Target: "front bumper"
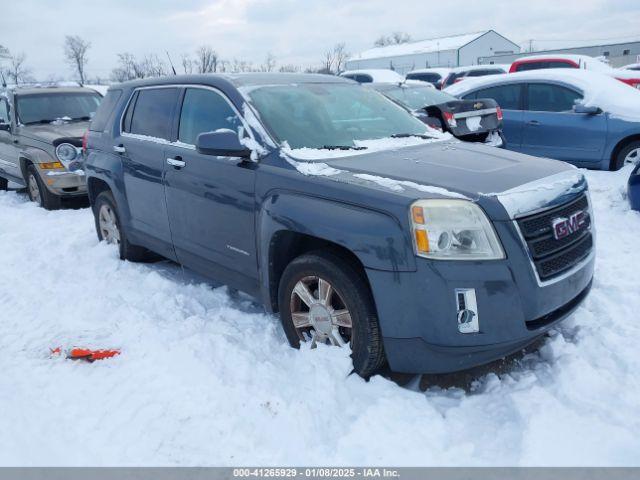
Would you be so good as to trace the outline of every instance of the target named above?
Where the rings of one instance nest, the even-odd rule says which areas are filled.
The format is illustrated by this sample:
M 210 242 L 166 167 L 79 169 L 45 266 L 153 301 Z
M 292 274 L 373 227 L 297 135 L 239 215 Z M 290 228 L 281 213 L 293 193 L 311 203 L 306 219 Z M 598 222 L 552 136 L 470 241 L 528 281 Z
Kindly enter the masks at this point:
M 38 169 L 42 180 L 48 190 L 55 195 L 67 197 L 76 196 L 81 196 L 87 194 L 86 180 L 84 175 L 65 171 Z
M 496 227 L 508 257 L 499 261 L 432 261 L 417 258 L 417 272 L 386 272 L 368 269 L 367 273 L 375 299 L 387 358 L 393 371 L 411 373 L 446 373 L 462 370 L 496 360 L 524 348 L 572 313 L 578 307 L 589 291 L 594 271 L 594 255 L 590 256 L 575 271 L 558 281 L 543 285 L 539 285 L 530 261 L 514 227 L 510 222 L 496 222 Z M 461 334 L 458 327 L 458 306 L 455 292 L 459 289 L 474 289 L 477 302 L 479 332 Z

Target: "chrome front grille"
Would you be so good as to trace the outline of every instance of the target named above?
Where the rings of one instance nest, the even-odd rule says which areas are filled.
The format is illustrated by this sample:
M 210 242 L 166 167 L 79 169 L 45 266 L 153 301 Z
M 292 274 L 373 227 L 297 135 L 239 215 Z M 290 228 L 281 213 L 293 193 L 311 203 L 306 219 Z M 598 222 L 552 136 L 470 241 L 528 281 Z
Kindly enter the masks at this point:
M 586 191 L 576 199 L 563 205 L 538 213 L 518 218 L 516 223 L 525 242 L 539 279 L 544 282 L 552 279 L 569 270 L 589 256 L 593 249 L 594 244 L 591 226 L 591 213 Z M 569 218 L 574 214 L 581 211 L 585 213 L 584 221 L 579 229 L 562 238 L 557 238 L 554 234 L 554 221 L 564 218 Z

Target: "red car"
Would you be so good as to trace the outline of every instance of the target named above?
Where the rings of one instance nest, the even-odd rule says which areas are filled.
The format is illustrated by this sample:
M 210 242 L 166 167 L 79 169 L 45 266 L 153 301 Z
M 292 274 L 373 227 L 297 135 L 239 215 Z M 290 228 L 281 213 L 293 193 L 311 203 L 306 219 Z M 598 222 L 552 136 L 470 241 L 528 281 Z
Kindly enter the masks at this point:
M 524 57 L 518 59 L 513 62 L 509 70 L 509 73 L 541 69 L 558 68 L 571 68 L 593 70 L 609 75 L 635 88 L 640 89 L 640 72 L 613 69 L 608 65 L 595 58 L 583 55 L 571 55 L 549 54 Z

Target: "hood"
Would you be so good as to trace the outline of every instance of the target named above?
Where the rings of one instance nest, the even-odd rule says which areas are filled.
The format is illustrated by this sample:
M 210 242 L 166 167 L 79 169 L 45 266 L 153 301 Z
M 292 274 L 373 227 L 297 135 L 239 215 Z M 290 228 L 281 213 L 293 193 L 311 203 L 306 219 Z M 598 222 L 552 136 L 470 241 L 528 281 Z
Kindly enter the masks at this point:
M 393 150 L 380 151 L 341 158 L 327 158 L 326 164 L 353 178 L 356 183 L 373 182 L 377 188 L 388 189 L 415 199 L 446 197 L 472 199 L 484 206 L 491 217 L 497 220 L 506 220 L 523 213 L 544 207 L 557 201 L 561 196 L 583 190 L 586 186 L 583 176 L 576 168 L 563 162 L 520 154 L 501 149 L 457 141 L 433 143 Z M 495 208 L 498 203 L 504 208 Z
M 57 124 L 43 124 L 22 126 L 20 129 L 20 134 L 34 139 L 51 143 L 52 142 L 60 138 L 81 138 L 87 130 L 90 122 L 72 122 Z
M 481 195 L 493 194 L 506 191 L 527 183 L 568 170 L 575 170 L 575 168 L 563 162 L 530 156 L 486 146 L 455 141 L 453 142 L 438 142 L 395 150 L 380 151 L 341 158 L 326 159 L 326 163 L 335 168 L 358 174 L 367 174 L 400 181 L 409 181 L 424 185 L 438 187 L 456 192 L 471 198 L 477 198 Z

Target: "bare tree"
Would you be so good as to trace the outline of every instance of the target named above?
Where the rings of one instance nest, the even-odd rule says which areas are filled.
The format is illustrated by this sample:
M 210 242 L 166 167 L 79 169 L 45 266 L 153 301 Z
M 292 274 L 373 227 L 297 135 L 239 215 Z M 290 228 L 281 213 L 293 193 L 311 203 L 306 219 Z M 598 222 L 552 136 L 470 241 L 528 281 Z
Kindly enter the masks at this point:
M 333 50 L 334 54 L 334 58 L 335 70 L 337 74 L 344 70 L 345 64 L 347 59 L 349 55 L 346 49 L 346 43 L 342 42 L 335 45 Z
M 30 69 L 25 66 L 26 57 L 25 53 L 20 53 L 9 57 L 9 65 L 6 70 L 8 77 L 17 85 L 21 83 L 29 80 Z
M 135 57 L 131 54 L 126 52 L 124 53 L 117 54 L 118 58 L 118 66 L 112 70 L 111 77 L 115 82 L 121 82 L 131 80 L 137 78 L 135 65 L 136 63 Z
M 72 36 L 70 35 L 65 37 L 64 53 L 68 63 L 76 72 L 78 76 L 80 85 L 85 84 L 86 75 L 85 70 L 88 59 L 87 52 L 91 45 L 90 42 L 86 41 L 79 36 Z
M 167 75 L 168 70 L 165 62 L 160 59 L 157 55 L 153 54 L 144 57 L 142 61 L 138 65 L 138 69 L 142 74 L 141 78 L 150 77 L 159 77 Z
M 231 63 L 229 68 L 231 72 L 236 73 L 245 72 L 249 72 L 254 71 L 254 68 L 252 62 L 247 61 L 235 58 L 234 58 Z
M 285 65 L 281 65 L 278 70 L 279 72 L 288 73 L 296 73 L 301 71 L 300 66 L 292 64 L 287 64 Z
M 198 73 L 212 73 L 217 71 L 218 63 L 219 60 L 217 52 L 208 46 L 202 46 L 196 50 L 196 56 L 195 65 Z
M 269 52 L 265 58 L 265 62 L 261 65 L 260 70 L 260 71 L 265 72 L 271 72 L 275 70 L 276 64 L 276 59 L 274 55 L 270 52 Z
M 194 62 L 189 55 L 190 54 L 183 54 L 181 57 L 181 63 L 183 70 L 185 74 L 192 74 L 194 69 Z
M 396 31 L 389 35 L 383 35 L 376 39 L 373 46 L 380 47 L 390 45 L 401 44 L 410 42 L 413 38 L 408 33 Z
M 325 52 L 322 59 L 321 68 L 317 70 L 317 73 L 336 74 L 343 70 L 348 54 L 346 50 L 346 46 L 344 42 L 335 45 L 330 49 Z

